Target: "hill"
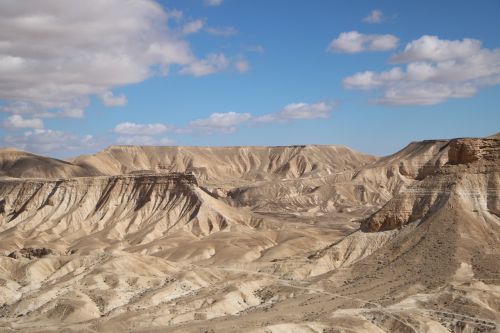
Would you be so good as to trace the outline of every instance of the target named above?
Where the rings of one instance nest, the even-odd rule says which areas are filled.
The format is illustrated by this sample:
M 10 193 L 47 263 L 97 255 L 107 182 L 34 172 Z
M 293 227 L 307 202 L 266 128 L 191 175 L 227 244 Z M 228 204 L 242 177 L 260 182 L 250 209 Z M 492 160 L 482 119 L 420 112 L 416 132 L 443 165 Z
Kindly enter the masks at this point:
M 111 147 L 94 155 L 81 156 L 66 162 L 4 149 L 0 185 L 0 332 L 112 332 L 116 331 L 167 332 L 496 332 L 500 326 L 500 245 L 500 141 L 497 137 L 415 141 L 393 155 L 377 158 L 335 146 L 251 147 Z

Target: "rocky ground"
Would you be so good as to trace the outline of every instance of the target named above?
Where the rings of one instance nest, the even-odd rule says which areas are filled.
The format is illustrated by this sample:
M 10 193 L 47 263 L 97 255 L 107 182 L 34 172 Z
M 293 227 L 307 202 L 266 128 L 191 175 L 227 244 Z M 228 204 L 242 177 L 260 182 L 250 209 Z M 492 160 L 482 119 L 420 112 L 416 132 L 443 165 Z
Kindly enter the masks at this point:
M 412 143 L 396 154 L 378 159 L 338 146 L 253 147 L 111 147 L 99 153 L 61 161 L 9 149 L 0 152 L 0 332 L 455 332 L 500 332 L 500 141 L 498 137 L 478 139 L 432 140 Z

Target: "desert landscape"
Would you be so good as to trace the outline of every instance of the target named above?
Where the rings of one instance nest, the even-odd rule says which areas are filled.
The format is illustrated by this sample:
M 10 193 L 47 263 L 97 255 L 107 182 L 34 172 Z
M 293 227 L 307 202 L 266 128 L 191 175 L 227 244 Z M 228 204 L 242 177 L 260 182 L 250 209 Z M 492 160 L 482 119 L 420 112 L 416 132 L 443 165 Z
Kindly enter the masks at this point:
M 0 333 L 500 333 L 500 0 L 442 0 L 375 1 L 371 0 L 0 0 Z
M 96 154 L 81 156 L 64 161 L 4 147 L 0 152 L 0 332 L 500 332 L 500 135 L 490 137 L 412 142 L 395 154 L 380 158 L 360 153 L 343 146 L 221 147 L 112 146 Z

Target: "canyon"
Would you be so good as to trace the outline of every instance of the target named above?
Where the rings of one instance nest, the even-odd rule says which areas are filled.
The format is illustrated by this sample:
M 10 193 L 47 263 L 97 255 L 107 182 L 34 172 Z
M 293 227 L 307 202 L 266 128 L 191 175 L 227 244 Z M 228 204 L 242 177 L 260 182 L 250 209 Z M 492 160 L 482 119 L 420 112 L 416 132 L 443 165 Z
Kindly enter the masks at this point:
M 500 135 L 483 138 L 414 141 L 395 154 L 383 157 L 370 156 L 342 146 L 305 145 L 277 147 L 188 147 L 112 146 L 93 155 L 83 155 L 64 161 L 8 148 L 0 149 L 0 332 L 418 332 L 499 332 L 500 324 Z

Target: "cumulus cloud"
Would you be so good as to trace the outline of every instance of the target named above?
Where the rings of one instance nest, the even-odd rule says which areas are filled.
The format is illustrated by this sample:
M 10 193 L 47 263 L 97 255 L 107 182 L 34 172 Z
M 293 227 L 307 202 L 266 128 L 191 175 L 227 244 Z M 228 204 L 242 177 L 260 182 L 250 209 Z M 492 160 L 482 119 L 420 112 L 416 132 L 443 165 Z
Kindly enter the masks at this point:
M 255 116 L 249 113 L 225 112 L 227 113 L 213 113 L 206 118 L 195 119 L 182 127 L 177 127 L 170 125 L 158 123 L 152 124 L 139 124 L 131 122 L 126 122 L 116 125 L 112 132 L 120 135 L 117 141 L 121 144 L 138 144 L 157 145 L 163 142 L 157 137 L 165 133 L 184 134 L 191 134 L 195 133 L 208 134 L 222 133 L 227 134 L 234 133 L 239 126 L 251 124 L 278 123 L 288 121 L 301 120 L 324 119 L 329 118 L 331 113 L 335 107 L 334 103 L 321 102 L 312 104 L 306 103 L 293 103 L 286 105 L 281 111 L 259 116 Z
M 188 129 L 193 130 L 199 131 L 210 134 L 218 132 L 225 133 L 231 133 L 235 131 L 238 125 L 248 121 L 252 118 L 251 114 L 245 113 L 228 112 L 226 113 L 215 113 L 211 114 L 208 118 L 202 119 L 197 119 L 189 123 Z
M 368 71 L 357 73 L 344 79 L 343 83 L 346 88 L 381 91 L 381 96 L 374 102 L 391 105 L 428 105 L 440 103 L 452 98 L 464 98 L 474 96 L 479 89 L 484 86 L 500 84 L 500 49 L 491 49 L 483 48 L 481 42 L 473 39 L 453 40 L 443 40 L 435 36 L 426 35 L 407 44 L 403 52 L 392 57 L 391 61 L 395 64 L 403 64 L 403 66 L 396 66 L 387 71 L 379 72 Z
M 249 121 L 253 117 L 248 113 L 244 113 L 229 112 L 225 113 L 212 113 L 209 117 L 197 119 L 190 122 L 185 127 L 176 127 L 171 125 L 158 123 L 150 124 L 140 124 L 129 122 L 120 123 L 114 127 L 113 132 L 120 135 L 118 142 L 122 144 L 134 144 L 131 142 L 141 142 L 141 144 L 159 144 L 161 139 L 158 139 L 157 137 L 168 132 L 178 134 L 202 133 L 206 134 L 223 133 L 231 133 L 235 131 L 239 125 Z
M 315 104 L 303 103 L 292 103 L 287 105 L 279 112 L 256 117 L 254 121 L 258 123 L 264 123 L 277 122 L 291 120 L 301 120 L 322 119 L 329 118 L 331 113 L 336 105 L 332 103 L 320 102 Z
M 205 30 L 210 34 L 215 36 L 219 36 L 226 37 L 232 36 L 238 33 L 237 29 L 232 26 L 228 26 L 230 27 L 218 27 L 220 28 L 213 27 L 209 27 Z
M 203 27 L 204 25 L 204 21 L 202 20 L 194 20 L 185 24 L 182 29 L 182 33 L 186 35 L 196 33 L 200 31 Z
M 229 66 L 229 61 L 224 54 L 210 54 L 204 59 L 196 61 L 181 69 L 179 73 L 196 76 L 203 76 L 211 74 L 225 70 Z
M 126 96 L 122 94 L 118 96 L 116 96 L 110 91 L 104 91 L 100 96 L 101 100 L 105 106 L 111 107 L 116 106 L 122 106 L 126 105 L 128 101 L 127 100 Z
M 380 23 L 384 20 L 384 16 L 382 11 L 378 9 L 375 9 L 371 11 L 370 14 L 363 18 L 363 22 L 372 24 L 376 23 Z
M 245 60 L 243 59 L 236 62 L 235 65 L 236 70 L 240 73 L 245 73 L 249 71 L 250 69 L 250 64 Z
M 204 0 L 204 4 L 208 6 L 220 6 L 222 4 L 223 0 Z
M 95 147 L 96 143 L 94 137 L 90 135 L 80 136 L 64 132 L 47 129 L 33 129 L 35 130 L 25 132 L 19 135 L 9 135 L 3 138 L 3 143 L 6 145 L 16 147 L 20 149 L 38 153 L 61 152 L 78 150 L 84 148 Z
M 174 129 L 174 127 L 172 126 L 159 123 L 149 124 L 140 124 L 129 122 L 119 123 L 114 129 L 114 132 L 118 134 L 127 135 L 143 135 L 141 136 L 147 135 L 149 136 L 154 135 L 161 134 L 165 133 Z
M 357 53 L 365 51 L 386 51 L 396 48 L 399 40 L 396 36 L 388 34 L 381 35 L 375 34 L 363 34 L 356 31 L 342 32 L 338 37 L 331 42 L 327 51 L 341 53 Z
M 218 132 L 223 133 L 231 133 L 235 131 L 239 125 L 250 124 L 276 123 L 295 120 L 308 120 L 329 118 L 335 106 L 333 103 L 320 102 L 315 104 L 303 103 L 293 103 L 286 105 L 283 109 L 278 112 L 257 116 L 252 115 L 249 113 L 238 113 L 234 112 L 222 113 L 213 113 L 208 118 L 195 120 L 190 123 L 187 128 L 187 132 L 198 131 L 209 134 Z
M 133 136 L 121 136 L 117 138 L 116 143 L 120 145 L 131 145 L 152 146 L 159 145 L 163 146 L 167 145 L 171 145 L 176 142 L 168 138 L 161 138 L 159 139 L 151 136 L 143 135 L 135 135 Z
M 46 118 L 52 118 L 48 115 L 53 115 L 54 117 L 58 117 L 77 118 L 83 118 L 84 116 L 84 111 L 83 109 L 73 108 L 69 108 L 69 109 L 53 112 L 47 112 L 46 114 Z
M 436 36 L 423 35 L 424 36 L 407 44 L 403 52 L 391 58 L 392 61 L 396 63 L 402 63 L 423 61 L 440 62 L 452 60 L 461 60 L 478 55 L 488 50 L 482 48 L 482 43 L 478 40 L 466 38 L 462 40 L 443 40 Z
M 283 109 L 279 114 L 280 117 L 286 119 L 309 119 L 328 118 L 330 113 L 332 110 L 332 106 L 324 102 L 314 104 L 300 103 L 293 103 L 286 106 Z
M 328 48 L 328 51 L 333 52 L 353 53 L 360 52 L 365 50 L 365 46 L 363 45 L 365 42 L 364 35 L 356 31 L 349 32 L 344 32 L 339 35 L 336 39 L 332 40 Z
M 36 104 L 28 102 L 15 101 L 8 104 L 0 107 L 0 112 L 13 114 L 18 115 L 23 115 L 34 116 L 38 118 L 83 118 L 84 114 L 84 109 L 76 107 L 74 108 L 69 108 L 65 110 L 56 110 L 52 111 L 44 110 L 40 110 Z M 81 106 L 84 108 L 86 104 Z
M 351 89 L 361 89 L 368 90 L 373 88 L 380 87 L 390 82 L 395 82 L 399 81 L 404 78 L 404 74 L 400 68 L 396 67 L 388 71 L 380 73 L 376 73 L 371 71 L 360 72 L 353 75 L 344 79 L 343 82 L 344 86 Z
M 23 1 L 7 0 L 0 2 L 0 99 L 12 103 L 22 102 L 31 104 L 33 108 L 32 115 L 38 117 L 38 113 L 59 112 L 59 116 L 66 116 L 65 111 L 85 108 L 88 104 L 88 97 L 92 95 L 100 96 L 112 106 L 124 104 L 126 99 L 122 96 L 114 97 L 109 93 L 113 88 L 140 82 L 154 75 L 166 75 L 171 65 L 186 66 L 195 76 L 200 72 L 209 73 L 214 72 L 214 68 L 199 60 L 193 53 L 188 42 L 182 39 L 175 29 L 171 29 L 171 23 L 179 21 L 183 13 L 176 11 L 167 11 L 155 1 L 149 0 L 124 1 L 120 0 L 89 0 L 83 1 L 29 0 Z M 200 22 L 194 21 L 184 27 L 186 33 L 199 29 Z
M 44 125 L 42 120 L 38 118 L 26 119 L 25 119 L 20 115 L 13 115 L 9 117 L 3 122 L 3 127 L 13 129 L 27 128 L 36 129 L 43 129 Z

